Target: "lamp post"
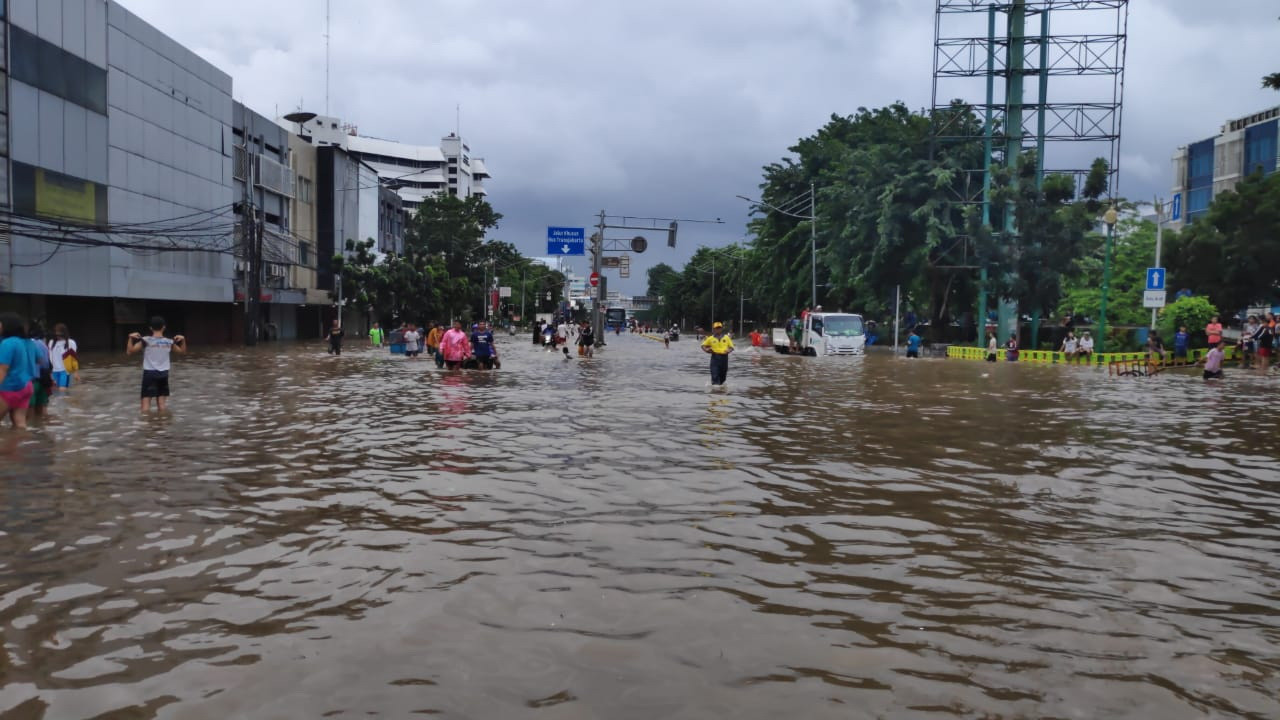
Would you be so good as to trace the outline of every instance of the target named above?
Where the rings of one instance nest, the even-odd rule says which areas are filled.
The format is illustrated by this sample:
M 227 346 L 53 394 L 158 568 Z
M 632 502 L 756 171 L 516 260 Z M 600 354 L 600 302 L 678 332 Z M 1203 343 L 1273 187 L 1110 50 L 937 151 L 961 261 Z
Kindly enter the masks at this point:
M 814 183 L 810 183 L 809 191 L 795 197 L 782 205 L 787 206 L 794 206 L 807 196 L 810 211 L 808 215 L 801 215 L 781 208 L 761 200 L 757 200 L 741 195 L 735 196 L 753 205 L 768 209 L 790 217 L 809 221 L 810 227 L 811 253 L 811 295 L 810 308 L 816 307 L 816 195 Z
M 1101 290 L 1100 310 L 1098 328 L 1097 353 L 1105 352 L 1106 313 L 1110 278 L 1110 264 L 1115 225 L 1119 217 L 1113 203 L 1104 215 L 1103 219 L 1107 226 L 1107 232 L 1104 257 L 1104 271 Z

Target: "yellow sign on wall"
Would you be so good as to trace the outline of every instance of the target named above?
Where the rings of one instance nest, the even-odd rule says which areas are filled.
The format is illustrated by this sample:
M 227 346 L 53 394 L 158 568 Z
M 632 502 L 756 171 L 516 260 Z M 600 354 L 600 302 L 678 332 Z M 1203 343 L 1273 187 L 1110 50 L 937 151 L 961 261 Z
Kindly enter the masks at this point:
M 40 168 L 35 169 L 35 186 L 36 214 L 66 220 L 94 223 L 98 221 L 96 215 L 97 201 L 95 184 L 59 173 L 49 172 Z

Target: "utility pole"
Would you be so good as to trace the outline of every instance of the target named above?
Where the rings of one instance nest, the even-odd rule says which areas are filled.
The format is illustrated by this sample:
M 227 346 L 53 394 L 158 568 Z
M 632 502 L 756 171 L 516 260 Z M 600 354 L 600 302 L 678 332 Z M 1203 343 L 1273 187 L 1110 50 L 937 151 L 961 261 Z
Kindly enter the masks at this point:
M 811 258 L 811 301 L 810 306 L 811 310 L 817 307 L 816 298 L 816 203 L 815 183 L 811 182 L 810 187 L 810 212 Z
M 715 266 L 715 255 L 712 253 L 711 262 L 711 273 L 712 277 L 711 288 L 711 317 L 708 329 L 716 322 L 715 307 L 715 281 L 716 277 Z
M 606 217 L 605 210 L 600 210 L 597 228 L 597 235 L 593 238 L 592 249 L 592 271 L 595 276 L 599 277 L 602 265 L 602 258 L 606 226 Z M 599 343 L 603 337 L 601 308 L 603 308 L 602 285 L 597 285 L 592 290 L 595 297 L 591 312 L 591 325 L 594 336 Z
M 244 341 L 246 346 L 255 346 L 258 339 L 259 298 L 261 290 L 261 248 L 254 202 L 255 163 L 250 140 L 251 130 L 247 106 L 244 115 L 243 147 L 245 164 L 243 181 L 245 190 L 242 203 L 241 230 L 245 268 L 243 288 L 245 293 L 244 316 Z
M 1157 231 L 1156 234 L 1156 239 L 1155 260 L 1154 267 L 1158 268 L 1161 267 L 1162 244 L 1163 211 L 1163 201 L 1158 197 L 1155 198 L 1156 222 Z M 1150 330 L 1155 331 L 1157 323 L 1157 309 L 1152 307 L 1151 312 Z

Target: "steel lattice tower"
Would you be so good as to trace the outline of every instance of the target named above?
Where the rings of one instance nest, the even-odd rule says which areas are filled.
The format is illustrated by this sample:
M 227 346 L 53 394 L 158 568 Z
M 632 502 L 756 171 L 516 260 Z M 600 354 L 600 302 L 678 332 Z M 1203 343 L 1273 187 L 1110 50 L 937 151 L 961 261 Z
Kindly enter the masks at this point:
M 965 180 L 957 187 L 957 201 L 982 205 L 984 225 L 991 226 L 991 167 L 1013 162 L 1026 150 L 1037 150 L 1037 184 L 1048 174 L 1073 175 L 1079 189 L 1095 157 L 1109 162 L 1108 192 L 1113 198 L 1118 191 L 1123 88 L 1129 0 L 936 0 L 932 100 L 932 150 L 950 143 L 983 143 L 982 167 L 965 168 Z M 969 242 L 963 240 L 949 263 L 956 268 L 973 268 Z M 976 127 L 951 110 L 957 104 L 972 111 L 982 122 Z M 996 232 L 1015 232 L 1010 220 Z

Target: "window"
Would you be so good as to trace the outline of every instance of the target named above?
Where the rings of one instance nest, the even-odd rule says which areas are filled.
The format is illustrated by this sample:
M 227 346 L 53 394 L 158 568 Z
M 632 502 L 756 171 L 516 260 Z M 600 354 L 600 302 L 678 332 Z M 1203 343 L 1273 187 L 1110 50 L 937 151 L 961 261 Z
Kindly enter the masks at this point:
M 54 95 L 104 115 L 107 111 L 106 86 L 106 70 L 89 63 L 34 35 L 16 27 L 10 27 L 12 77 Z
M 1265 174 L 1269 174 L 1275 171 L 1277 154 L 1277 135 L 1278 127 L 1276 119 L 1248 127 L 1245 133 L 1243 174 L 1248 175 L 1260 169 Z
M 311 254 L 310 243 L 301 240 L 298 244 L 299 262 L 301 265 L 309 267 L 311 262 Z

